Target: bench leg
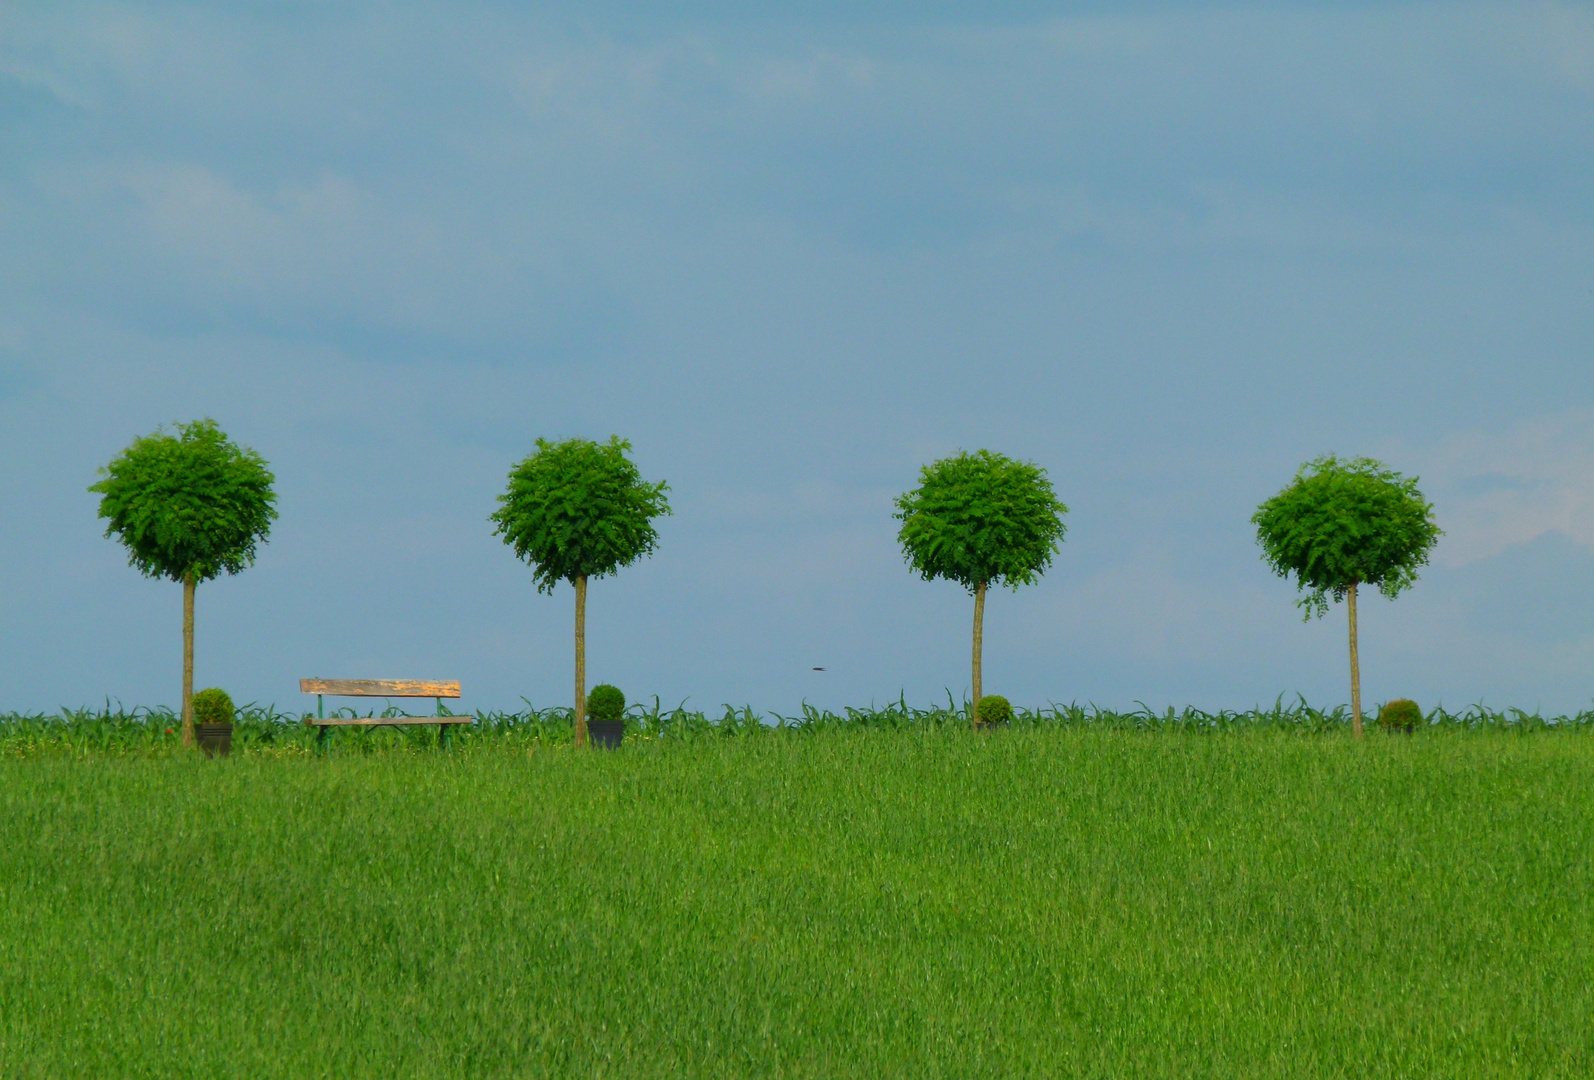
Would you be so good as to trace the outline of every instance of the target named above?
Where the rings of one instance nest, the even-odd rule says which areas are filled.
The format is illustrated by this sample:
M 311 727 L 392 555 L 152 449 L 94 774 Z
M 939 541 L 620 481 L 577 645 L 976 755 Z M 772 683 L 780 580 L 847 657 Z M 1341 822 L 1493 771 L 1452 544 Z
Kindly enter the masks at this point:
M 326 748 L 331 728 L 327 726 L 320 726 L 317 732 L 317 753 L 324 753 Z

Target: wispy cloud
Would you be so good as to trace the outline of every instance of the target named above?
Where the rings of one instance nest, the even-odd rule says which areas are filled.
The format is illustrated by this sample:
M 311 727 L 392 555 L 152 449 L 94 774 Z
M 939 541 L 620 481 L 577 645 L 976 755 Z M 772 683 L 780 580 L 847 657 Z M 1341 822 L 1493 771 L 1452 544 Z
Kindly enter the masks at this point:
M 1418 454 L 1426 492 L 1436 506 L 1436 514 L 1446 534 L 1436 552 L 1436 561 L 1454 568 L 1490 558 L 1513 545 L 1527 543 L 1553 531 L 1594 548 L 1594 410 L 1578 409 L 1513 423 L 1498 430 L 1472 429 L 1442 438 L 1431 450 Z

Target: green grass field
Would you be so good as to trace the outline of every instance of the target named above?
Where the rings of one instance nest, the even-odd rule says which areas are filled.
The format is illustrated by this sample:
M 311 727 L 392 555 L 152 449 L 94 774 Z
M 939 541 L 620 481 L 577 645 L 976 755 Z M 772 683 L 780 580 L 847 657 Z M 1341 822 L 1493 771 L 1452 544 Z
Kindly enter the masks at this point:
M 1203 732 L 1051 723 L 980 735 L 956 725 L 921 724 L 638 741 L 611 755 L 530 739 L 312 756 L 294 744 L 210 762 L 160 746 L 129 753 L 43 753 L 0 759 L 7 840 L 0 858 L 0 1073 L 7 1077 L 118 1076 L 816 1076 L 1513 1076 L 1594 1076 L 1594 738 L 1579 730 L 1440 727 L 1408 737 L 1258 728 Z

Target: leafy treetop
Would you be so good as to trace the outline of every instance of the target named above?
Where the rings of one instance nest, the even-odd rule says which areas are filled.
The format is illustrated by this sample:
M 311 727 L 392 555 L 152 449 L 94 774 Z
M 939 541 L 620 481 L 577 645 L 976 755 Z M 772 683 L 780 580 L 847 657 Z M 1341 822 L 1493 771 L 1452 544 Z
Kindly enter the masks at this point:
M 557 582 L 605 576 L 653 551 L 658 541 L 651 519 L 669 513 L 666 483 L 647 484 L 626 454 L 631 444 L 614 436 L 604 445 L 579 438 L 557 443 L 538 438 L 536 451 L 510 470 L 508 490 L 497 498 L 501 506 L 491 517 L 499 534 L 518 556 L 532 564 L 539 592 L 552 592 Z
M 953 580 L 973 591 L 983 584 L 998 584 L 1013 588 L 1033 582 L 1049 565 L 1067 530 L 1062 518 L 1068 509 L 1056 496 L 1043 468 L 983 450 L 961 453 L 922 467 L 919 488 L 897 497 L 895 518 L 903 522 L 898 537 L 909 565 L 925 579 L 942 578 Z
M 260 454 L 231 442 L 211 419 L 203 419 L 138 438 L 99 472 L 102 478 L 88 489 L 102 496 L 97 516 L 109 520 L 105 536 L 116 536 L 129 550 L 129 562 L 145 575 L 181 581 L 191 573 L 197 582 L 209 580 L 221 573 L 235 574 L 254 563 L 258 544 L 266 540 L 275 512 L 274 478 Z
M 1309 593 L 1298 602 L 1308 618 L 1328 612 L 1328 599 L 1343 600 L 1352 584 L 1371 584 L 1390 599 L 1413 584 L 1442 532 L 1432 519 L 1433 508 L 1418 491 L 1416 478 L 1409 479 L 1368 457 L 1343 461 L 1328 454 L 1302 466 L 1291 485 L 1261 505 L 1252 519 L 1266 560 L 1280 576 L 1296 575 L 1298 586 Z

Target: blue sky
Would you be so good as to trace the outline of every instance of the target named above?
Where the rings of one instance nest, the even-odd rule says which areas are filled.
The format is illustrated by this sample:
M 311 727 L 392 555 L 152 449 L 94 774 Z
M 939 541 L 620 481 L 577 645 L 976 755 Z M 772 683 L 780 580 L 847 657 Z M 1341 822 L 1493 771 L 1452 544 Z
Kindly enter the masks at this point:
M 198 683 L 296 708 L 298 676 L 458 677 L 471 707 L 560 704 L 569 698 L 571 590 L 544 597 L 486 523 L 509 468 L 541 436 L 629 437 L 644 475 L 670 481 L 674 506 L 656 557 L 592 587 L 590 673 L 639 696 L 780 710 L 965 693 L 971 600 L 955 586 L 911 577 L 895 546 L 890 500 L 935 456 L 983 446 L 1043 464 L 1070 508 L 1068 541 L 1043 583 L 989 602 L 985 688 L 1018 700 L 1241 707 L 1298 692 L 1324 705 L 1347 699 L 1344 611 L 1307 625 L 1259 559 L 1248 515 L 1318 453 L 1369 454 L 1421 479 L 1446 534 L 1415 590 L 1363 605 L 1367 696 L 1574 710 L 1594 698 L 1594 10 L 1561 4 L 864 4 L 612 4 L 8 4 L 0 24 L 0 709 L 177 699 L 181 590 L 139 578 L 95 520 L 94 471 L 141 432 L 206 414 L 273 463 L 282 514 L 256 568 L 199 590 Z

